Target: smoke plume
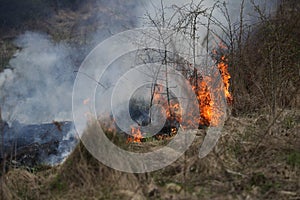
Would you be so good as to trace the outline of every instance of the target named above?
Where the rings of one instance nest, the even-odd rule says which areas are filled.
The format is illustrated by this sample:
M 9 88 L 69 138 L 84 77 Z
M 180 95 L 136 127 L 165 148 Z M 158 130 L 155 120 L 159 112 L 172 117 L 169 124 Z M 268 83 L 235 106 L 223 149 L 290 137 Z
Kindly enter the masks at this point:
M 56 43 L 52 41 L 50 37 L 44 34 L 31 32 L 27 32 L 15 39 L 15 45 L 19 47 L 20 49 L 9 62 L 10 69 L 6 69 L 0 76 L 1 97 L 3 119 L 9 122 L 15 120 L 27 124 L 48 122 L 54 120 L 71 120 L 71 96 L 74 77 L 74 64 L 71 58 L 73 50 L 63 43 Z

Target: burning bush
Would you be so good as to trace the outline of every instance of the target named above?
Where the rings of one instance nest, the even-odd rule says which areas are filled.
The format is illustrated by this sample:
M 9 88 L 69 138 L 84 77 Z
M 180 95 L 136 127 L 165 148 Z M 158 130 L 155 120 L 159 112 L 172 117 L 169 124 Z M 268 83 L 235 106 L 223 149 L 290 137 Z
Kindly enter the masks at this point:
M 214 88 L 210 87 L 212 85 L 217 84 L 213 82 L 213 77 L 205 76 L 202 74 L 190 64 L 185 62 L 175 61 L 175 68 L 180 69 L 181 73 L 189 82 L 196 97 L 197 101 L 191 103 L 192 108 L 190 113 L 187 113 L 187 120 L 183 123 L 182 116 L 182 109 L 178 100 L 172 92 L 170 88 L 157 84 L 153 84 L 151 87 L 151 97 L 149 101 L 142 98 L 131 98 L 129 105 L 129 112 L 132 119 L 139 127 L 130 126 L 131 136 L 128 136 L 128 142 L 134 142 L 138 143 L 148 137 L 141 129 L 141 127 L 151 124 L 151 109 L 153 105 L 158 105 L 162 107 L 161 114 L 166 116 L 166 121 L 161 129 L 155 137 L 157 140 L 166 137 L 164 136 L 171 137 L 176 135 L 180 127 L 185 128 L 189 127 L 194 129 L 212 126 L 218 126 L 224 113 L 220 112 L 215 97 L 211 93 L 217 93 L 226 97 L 228 105 L 234 101 L 230 92 L 229 93 L 230 79 L 230 75 L 228 71 L 228 66 L 226 56 L 222 55 L 216 63 L 216 65 L 210 67 L 218 69 L 216 71 L 222 78 L 221 84 Z M 99 119 L 107 132 L 123 132 L 118 126 L 112 114 L 111 115 L 107 114 L 107 116 Z M 200 112 L 200 117 L 195 113 Z M 217 55 L 217 50 L 213 54 Z M 200 110 L 195 110 L 196 108 Z

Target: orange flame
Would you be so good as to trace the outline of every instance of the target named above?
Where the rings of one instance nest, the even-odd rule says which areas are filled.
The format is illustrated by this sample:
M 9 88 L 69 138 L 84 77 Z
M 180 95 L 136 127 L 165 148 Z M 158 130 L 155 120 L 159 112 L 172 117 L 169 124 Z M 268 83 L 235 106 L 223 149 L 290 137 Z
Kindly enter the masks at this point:
M 160 104 L 164 109 L 165 110 L 161 110 L 165 112 L 166 117 L 169 122 L 176 122 L 180 123 L 181 121 L 181 108 L 178 102 L 175 101 L 171 99 L 167 100 L 165 88 L 161 85 L 155 85 L 154 91 L 153 94 L 153 100 L 152 104 Z M 132 137 L 127 138 L 127 142 L 131 142 L 140 143 L 143 136 L 142 132 L 141 132 L 140 128 L 137 128 L 131 127 L 131 135 Z M 171 136 L 175 135 L 178 131 L 176 127 L 172 127 L 175 125 L 171 125 L 169 132 L 170 136 Z M 156 138 L 161 138 L 161 137 L 157 136 Z M 162 138 L 166 138 L 167 137 L 163 137 Z
M 137 128 L 131 127 L 131 133 L 132 137 L 128 137 L 127 143 L 128 142 L 130 142 L 141 143 L 141 139 L 143 138 L 142 134 L 140 130 L 140 128 Z
M 193 85 L 192 89 L 196 95 L 198 101 L 197 103 L 199 108 L 200 118 L 201 119 L 191 119 L 198 122 L 198 125 L 204 126 L 208 126 L 211 125 L 212 119 L 214 116 L 213 104 L 213 100 L 207 84 L 210 81 L 208 77 L 199 76 L 195 76 L 190 79 L 191 84 Z
M 198 73 L 197 69 L 195 69 L 190 63 L 186 69 L 181 73 L 189 80 L 193 90 L 197 98 L 196 102 L 191 103 L 191 107 L 196 107 L 200 110 L 191 110 L 191 112 L 186 114 L 188 115 L 186 124 L 182 124 L 182 109 L 179 103 L 175 100 L 171 98 L 169 100 L 166 94 L 166 89 L 161 85 L 156 84 L 154 89 L 152 103 L 155 104 L 160 104 L 164 108 L 166 117 L 169 122 L 174 123 L 172 122 L 181 124 L 184 129 L 186 126 L 196 128 L 200 126 L 217 126 L 220 122 L 220 118 L 222 115 L 216 106 L 215 98 L 212 94 L 220 93 L 218 92 L 211 91 L 210 85 L 212 85 L 212 78 Z M 222 78 L 222 80 L 224 87 L 221 85 L 216 88 L 216 90 L 221 90 L 222 87 L 228 104 L 232 104 L 233 98 L 229 90 L 230 86 L 230 81 L 231 77 L 228 70 L 228 61 L 225 55 L 222 55 L 216 62 L 216 67 L 218 68 Z M 127 138 L 127 142 L 141 143 L 142 138 L 144 138 L 140 128 L 131 127 L 131 136 Z M 177 126 L 171 125 L 168 131 L 171 136 L 177 134 L 178 128 Z M 164 139 L 169 137 L 164 135 L 156 135 L 156 138 Z M 224 45 L 219 44 L 219 48 L 224 49 Z M 217 55 L 217 51 L 214 49 L 213 54 Z M 196 114 L 198 111 L 198 115 Z
M 200 113 L 200 125 L 204 125 L 209 126 L 212 118 L 213 113 L 212 106 L 212 102 L 211 95 L 208 89 L 207 83 L 203 80 L 198 82 L 200 82 L 200 89 L 198 90 L 196 90 L 197 97 L 199 101 Z
M 228 104 L 232 104 L 233 100 L 233 98 L 230 92 L 229 93 L 229 88 L 230 84 L 229 81 L 231 77 L 228 71 L 228 69 L 227 60 L 225 56 L 222 56 L 218 64 L 218 68 L 221 74 L 224 85 L 224 91 L 227 101 Z

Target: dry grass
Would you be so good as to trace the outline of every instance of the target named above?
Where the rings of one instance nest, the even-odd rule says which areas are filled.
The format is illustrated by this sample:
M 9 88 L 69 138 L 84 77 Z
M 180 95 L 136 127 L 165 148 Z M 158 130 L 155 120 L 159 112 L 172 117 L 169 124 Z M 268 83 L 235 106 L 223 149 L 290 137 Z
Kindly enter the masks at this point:
M 299 180 L 300 170 L 300 157 L 299 112 L 291 111 L 285 111 L 271 134 L 266 137 L 262 137 L 268 124 L 265 115 L 255 115 L 242 118 L 231 118 L 227 121 L 217 147 L 204 159 L 197 158 L 199 146 L 202 141 L 204 130 L 199 131 L 197 138 L 191 147 L 184 155 L 171 165 L 161 170 L 145 174 L 133 174 L 116 171 L 104 165 L 91 156 L 82 144 L 79 144 L 69 158 L 60 166 L 51 169 L 39 171 L 33 174 L 23 170 L 13 170 L 4 176 L 5 184 L 3 193 L 6 199 L 13 199 L 17 197 L 21 199 L 150 199 L 258 199 L 295 199 L 300 197 L 300 184 Z M 277 130 L 285 130 L 278 133 Z M 152 144 L 143 144 L 153 146 L 153 141 Z
M 205 159 L 198 159 L 198 150 L 203 138 L 204 130 L 200 131 L 197 139 L 188 151 L 184 155 L 171 165 L 165 168 L 154 172 L 143 174 L 132 174 L 116 171 L 104 165 L 91 156 L 82 144 L 79 144 L 71 155 L 62 165 L 50 169 L 42 168 L 29 172 L 25 169 L 13 169 L 1 177 L 1 191 L 0 198 L 5 199 L 300 199 L 300 111 L 293 108 L 299 106 L 300 101 L 290 104 L 292 110 L 285 109 L 278 118 L 274 118 L 269 110 L 255 109 L 268 105 L 267 99 L 261 98 L 260 87 L 264 88 L 263 93 L 270 94 L 269 82 L 264 82 L 264 73 L 269 72 L 268 63 L 274 54 L 264 50 L 268 47 L 259 42 L 259 38 L 254 36 L 249 39 L 249 44 L 241 48 L 241 55 L 234 55 L 237 59 L 232 70 L 235 101 L 234 109 L 237 114 L 227 121 L 217 146 Z M 92 21 L 88 27 L 80 26 L 93 19 L 99 8 L 93 8 L 88 6 L 79 12 L 72 10 L 62 10 L 50 19 L 27 25 L 49 33 L 57 41 L 63 40 L 80 44 L 86 44 L 87 33 L 94 31 L 98 21 Z M 275 61 L 281 64 L 288 60 L 292 70 L 288 70 L 287 76 L 300 75 L 295 70 L 299 61 L 299 36 L 299 16 L 297 12 L 293 20 L 295 26 L 290 27 L 286 20 L 269 21 L 274 24 L 278 23 L 283 27 L 277 32 L 287 36 L 288 43 L 284 40 L 277 43 L 272 38 L 273 34 L 260 34 L 269 36 L 267 45 L 276 44 L 275 49 L 279 49 L 282 53 Z M 7 62 L 15 50 L 10 42 L 11 38 L 2 38 L 1 45 L 1 63 L 0 70 Z M 116 143 L 125 148 L 144 151 L 163 144 L 150 140 L 149 143 L 137 144 Z M 107 17 L 114 16 L 120 20 L 120 15 L 115 15 L 107 10 L 101 10 L 101 12 L 107 12 Z M 14 37 L 22 31 L 10 30 L 9 35 Z M 257 59 L 257 48 L 263 52 L 262 56 Z M 278 89 L 288 88 L 283 83 L 278 85 Z M 291 88 L 297 87 L 299 82 L 295 81 Z M 280 99 L 281 105 L 285 107 L 284 99 Z M 291 29 L 296 34 L 287 34 Z M 252 45 L 255 40 L 259 45 Z M 257 69 L 261 70 L 260 75 Z M 283 94 L 281 90 L 278 94 Z

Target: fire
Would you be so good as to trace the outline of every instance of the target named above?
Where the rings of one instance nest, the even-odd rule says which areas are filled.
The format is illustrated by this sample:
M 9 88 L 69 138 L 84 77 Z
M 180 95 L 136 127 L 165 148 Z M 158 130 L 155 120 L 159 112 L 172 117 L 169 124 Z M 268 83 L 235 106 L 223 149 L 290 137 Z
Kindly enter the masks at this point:
M 214 108 L 215 103 L 210 91 L 208 87 L 208 83 L 211 83 L 211 78 L 196 74 L 192 77 L 190 78 L 190 82 L 193 86 L 193 90 L 196 94 L 199 106 L 200 117 L 199 121 L 199 125 L 202 126 L 210 126 L 208 125 L 216 126 L 219 124 L 219 120 L 221 113 L 219 113 L 218 109 Z M 223 91 L 226 98 L 228 105 L 232 104 L 233 100 L 233 98 L 229 90 L 230 84 L 230 79 L 231 77 L 228 71 L 227 57 L 223 54 L 217 63 L 217 66 L 221 75 L 224 87 Z M 219 47 L 224 50 L 225 46 L 221 44 L 220 43 Z M 212 54 L 217 55 L 217 51 L 215 49 Z
M 226 56 L 224 54 L 216 60 L 216 65 L 213 67 L 217 67 L 222 79 L 219 86 L 215 88 L 210 88 L 210 86 L 215 84 L 210 76 L 206 76 L 202 74 L 190 64 L 187 65 L 182 72 L 185 77 L 190 83 L 197 99 L 195 102 L 191 102 L 192 109 L 187 114 L 187 122 L 182 123 L 182 109 L 178 101 L 173 97 L 167 94 L 168 89 L 161 85 L 155 84 L 153 88 L 150 108 L 153 104 L 159 104 L 165 109 L 162 109 L 167 119 L 165 127 L 161 130 L 162 134 L 155 135 L 157 139 L 165 139 L 171 136 L 176 135 L 179 127 L 180 126 L 184 128 L 188 127 L 197 128 L 201 126 L 218 126 L 222 115 L 221 111 L 218 110 L 216 100 L 213 94 L 219 94 L 220 91 L 223 92 L 229 105 L 233 103 L 233 98 L 229 90 L 231 77 L 228 71 L 228 61 Z M 131 136 L 127 138 L 127 142 L 141 143 L 144 133 L 142 133 L 140 127 L 135 128 L 132 125 L 131 130 Z M 217 57 L 219 56 L 215 49 L 212 53 Z M 224 46 L 220 45 L 219 47 L 224 50 Z M 200 110 L 194 110 L 195 106 Z M 107 126 L 110 131 L 112 127 Z M 221 90 L 219 91 L 213 91 L 215 90 Z
M 229 85 L 230 87 L 229 81 L 231 77 L 228 71 L 228 69 L 227 60 L 225 56 L 222 56 L 218 64 L 218 68 L 221 74 L 224 85 L 224 91 L 227 101 L 228 104 L 232 104 L 233 100 L 233 98 L 230 92 L 229 91 Z
M 197 100 L 195 107 L 198 106 L 200 115 L 200 118 L 198 119 L 192 116 L 192 120 L 198 123 L 198 126 L 208 126 L 212 125 L 213 126 L 217 126 L 219 121 L 218 118 L 219 118 L 219 114 L 214 108 L 214 101 L 209 88 L 208 84 L 212 81 L 210 77 L 203 76 L 199 75 L 196 76 L 191 78 L 190 79 L 190 83 L 193 85 L 192 88 L 195 94 L 196 94 Z M 194 127 L 196 125 L 193 125 L 190 121 L 190 126 Z M 198 115 L 193 115 L 196 116 Z
M 178 130 L 177 126 L 176 128 L 176 123 L 180 123 L 181 121 L 181 108 L 178 102 L 173 99 L 167 99 L 166 94 L 166 89 L 161 85 L 156 84 L 153 89 L 153 99 L 152 104 L 157 104 L 161 105 L 164 109 L 162 109 L 163 114 L 165 114 L 167 123 L 168 123 L 168 130 L 165 130 L 164 134 L 169 134 L 169 136 L 161 136 L 160 134 L 156 135 L 157 140 L 158 139 L 164 139 L 168 137 L 170 137 L 176 134 Z M 140 143 L 142 138 L 143 138 L 143 134 L 140 129 L 141 128 L 137 128 L 131 127 L 131 137 L 128 138 L 127 142 L 131 142 Z
M 171 134 L 174 135 L 176 134 L 178 130 L 176 129 L 178 128 L 171 128 Z
M 127 143 L 128 142 L 130 142 L 141 143 L 141 139 L 143 138 L 140 128 L 131 127 L 131 133 L 132 137 L 128 137 Z
M 166 118 L 170 121 L 176 120 L 179 122 L 181 122 L 181 108 L 178 102 L 177 102 L 172 99 L 170 99 L 168 100 L 165 94 L 167 93 L 162 85 L 157 85 L 154 87 L 158 88 L 154 91 L 153 97 L 154 96 L 153 100 L 154 99 L 153 103 L 162 105 L 162 106 L 165 110 Z
M 205 80 L 198 80 L 199 88 L 193 87 L 195 88 L 194 91 L 197 96 L 198 101 L 199 105 L 200 117 L 199 121 L 199 125 L 202 125 L 209 126 L 212 118 L 213 113 L 212 104 L 213 103 L 211 97 L 207 84 Z

